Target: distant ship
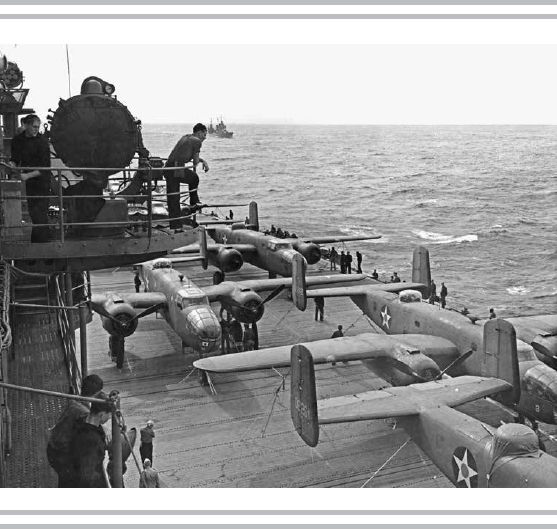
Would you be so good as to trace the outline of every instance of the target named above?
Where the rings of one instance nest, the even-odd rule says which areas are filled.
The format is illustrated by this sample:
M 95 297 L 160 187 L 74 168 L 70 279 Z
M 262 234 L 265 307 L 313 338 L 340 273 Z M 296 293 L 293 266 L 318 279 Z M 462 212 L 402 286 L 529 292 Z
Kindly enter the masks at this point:
M 233 132 L 227 130 L 226 126 L 223 121 L 222 116 L 217 122 L 216 126 L 213 126 L 212 119 L 207 132 L 210 134 L 214 134 L 219 137 L 224 138 L 233 138 Z

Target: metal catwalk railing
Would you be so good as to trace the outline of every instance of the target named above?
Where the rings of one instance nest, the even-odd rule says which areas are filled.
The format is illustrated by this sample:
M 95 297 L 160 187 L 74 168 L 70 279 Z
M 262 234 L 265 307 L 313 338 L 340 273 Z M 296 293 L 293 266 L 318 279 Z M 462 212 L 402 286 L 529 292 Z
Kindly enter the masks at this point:
M 68 371 L 70 385 L 74 394 L 78 394 L 81 388 L 82 376 L 77 357 L 77 352 L 75 338 L 75 327 L 73 311 L 65 308 L 60 308 L 56 313 L 62 341 L 65 359 Z M 57 274 L 54 279 L 55 301 L 57 306 L 62 307 L 67 306 L 67 296 L 64 296 L 65 287 L 67 294 L 66 278 L 66 274 Z
M 57 219 L 46 224 L 33 224 L 34 227 L 46 227 L 55 228 L 54 239 L 64 243 L 68 230 L 91 226 L 93 222 L 83 222 L 69 221 L 67 217 L 69 203 L 76 200 L 101 199 L 108 201 L 115 199 L 124 199 L 128 202 L 128 206 L 136 203 L 145 204 L 147 215 L 147 220 L 106 220 L 100 221 L 103 227 L 127 229 L 145 228 L 147 237 L 151 237 L 153 218 L 153 201 L 163 203 L 168 208 L 168 197 L 177 196 L 181 207 L 185 206 L 189 194 L 194 190 L 160 193 L 156 191 L 158 179 L 162 176 L 163 171 L 179 171 L 192 168 L 191 166 L 158 168 L 150 167 L 126 168 L 76 168 L 34 167 L 20 167 L 14 168 L 0 161 L 0 182 L 10 182 L 5 177 L 9 172 L 42 170 L 52 172 L 57 183 L 54 194 L 26 196 L 23 185 L 21 194 L 12 192 L 3 197 L 5 203 L 4 208 L 15 201 L 22 202 L 28 198 L 37 199 L 49 199 L 51 205 L 56 209 Z M 119 171 L 123 176 L 116 176 L 108 177 L 106 189 L 110 188 L 111 183 L 118 182 L 122 185 L 129 184 L 133 179 L 129 176 L 132 172 L 147 173 L 144 180 L 145 186 L 140 192 L 131 194 L 121 194 L 112 190 L 99 195 L 88 195 L 84 194 L 66 195 L 62 182 L 81 182 L 82 178 L 76 179 L 74 175 L 70 178 L 63 173 L 81 172 Z M 194 217 L 192 213 L 171 218 L 157 218 L 157 224 L 170 225 L 171 221 L 185 221 Z M 19 221 L 14 224 L 0 219 L 0 227 L 8 234 L 13 230 L 21 230 L 22 225 Z
M 5 382 L 7 378 L 7 364 L 12 342 L 12 338 L 9 313 L 11 294 L 11 273 L 9 264 L 0 259 L 0 382 Z M 6 390 L 2 388 L 0 391 L 0 486 L 5 487 L 5 473 L 6 457 L 11 449 L 11 417 L 7 402 Z

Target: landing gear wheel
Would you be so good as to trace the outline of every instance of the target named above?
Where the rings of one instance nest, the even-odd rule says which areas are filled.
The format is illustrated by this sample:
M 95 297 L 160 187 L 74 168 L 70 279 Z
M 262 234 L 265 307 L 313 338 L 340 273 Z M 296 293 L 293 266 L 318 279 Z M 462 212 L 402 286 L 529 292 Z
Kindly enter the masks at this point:
M 125 353 L 123 344 L 122 342 L 122 347 L 118 349 L 116 359 L 116 366 L 118 369 L 122 369 L 124 361 L 124 351 Z
M 209 386 L 208 378 L 207 377 L 207 373 L 203 370 L 199 370 L 199 381 L 201 386 L 205 386 L 205 387 Z
M 114 360 L 118 369 L 120 369 L 123 367 L 125 351 L 125 341 L 124 337 L 118 336 L 111 336 L 109 339 L 109 354 L 113 362 Z
M 223 272 L 219 270 L 217 271 L 215 271 L 213 275 L 213 284 L 216 285 L 217 285 L 223 282 L 225 278 L 225 276 Z

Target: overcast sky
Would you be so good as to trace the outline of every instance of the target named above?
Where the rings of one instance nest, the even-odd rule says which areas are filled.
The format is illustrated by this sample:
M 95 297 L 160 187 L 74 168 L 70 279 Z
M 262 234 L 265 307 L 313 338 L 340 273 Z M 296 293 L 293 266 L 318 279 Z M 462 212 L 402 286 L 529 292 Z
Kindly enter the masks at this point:
M 458 123 L 557 123 L 557 47 L 554 42 L 514 43 L 507 37 L 503 44 L 475 42 L 472 21 L 468 27 L 469 42 L 452 42 L 444 36 L 438 43 L 422 43 L 420 39 L 404 38 L 400 44 L 392 36 L 388 42 L 354 42 L 354 38 L 342 38 L 332 33 L 328 44 L 325 31 L 318 32 L 320 43 L 289 42 L 288 29 L 292 24 L 286 21 L 271 43 L 257 36 L 225 40 L 218 25 L 207 24 L 203 38 L 190 43 L 104 44 L 116 33 L 98 31 L 97 38 L 102 44 L 69 43 L 71 93 L 76 96 L 83 78 L 96 75 L 115 85 L 118 98 L 139 118 L 146 122 L 205 122 L 221 113 L 229 123 L 255 122 L 357 124 Z M 59 97 L 68 98 L 68 78 L 65 44 L 37 44 L 0 44 L 0 50 L 19 65 L 31 90 L 28 102 L 43 118 L 48 108 L 56 108 Z M 363 34 L 373 34 L 373 27 L 360 25 L 353 28 Z M 308 24 L 306 36 L 314 30 Z M 240 29 L 236 22 L 229 27 Z

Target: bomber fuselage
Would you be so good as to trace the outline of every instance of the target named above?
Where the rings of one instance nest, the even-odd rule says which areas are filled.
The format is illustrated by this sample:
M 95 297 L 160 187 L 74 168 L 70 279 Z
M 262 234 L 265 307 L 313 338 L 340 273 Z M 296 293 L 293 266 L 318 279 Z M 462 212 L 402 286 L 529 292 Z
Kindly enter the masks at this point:
M 557 459 L 537 450 L 533 453 L 519 454 L 508 449 L 508 454 L 500 453 L 493 446 L 500 431 L 492 432 L 488 427 L 476 419 L 448 407 L 444 406 L 425 410 L 418 415 L 400 418 L 399 423 L 411 436 L 414 441 L 431 459 L 456 487 L 470 488 L 485 487 L 557 487 Z M 535 438 L 535 433 L 521 425 L 505 425 L 524 429 Z M 524 431 L 520 431 L 522 435 L 518 440 L 524 445 Z M 508 440 L 503 446 L 509 446 Z
M 142 263 L 140 270 L 143 282 L 147 292 L 161 292 L 167 297 L 167 307 L 159 311 L 180 338 L 184 344 L 203 354 L 207 354 L 216 351 L 220 345 L 221 330 L 219 321 L 211 308 L 206 294 L 194 283 L 169 266 L 160 266 L 164 259 Z
M 291 243 L 285 240 L 266 235 L 260 232 L 247 229 L 235 229 L 220 226 L 208 229 L 208 231 L 211 237 L 217 242 L 225 245 L 230 244 L 247 244 L 251 245 L 255 248 L 255 252 L 246 252 L 243 256 L 244 260 L 255 266 L 276 274 L 287 277 L 291 277 L 292 273 L 292 258 L 298 253 L 293 248 Z
M 386 292 L 371 291 L 364 296 L 352 296 L 353 302 L 388 334 L 424 334 L 442 337 L 454 343 L 460 355 L 471 350 L 481 352 L 483 347 L 483 324 L 474 323 L 467 317 L 457 312 L 440 308 L 425 302 L 401 302 L 398 295 Z M 557 423 L 557 372 L 538 360 L 531 346 L 517 339 L 517 347 L 521 384 L 521 399 L 516 410 L 530 418 L 553 424 Z M 482 355 L 478 353 L 472 355 L 448 373 L 454 376 L 466 374 L 480 376 L 484 374 L 481 369 Z M 441 354 L 433 358 L 442 369 L 454 360 L 454 356 Z

